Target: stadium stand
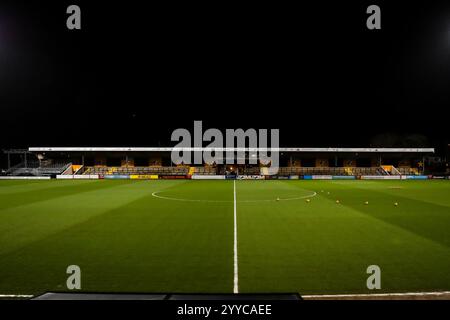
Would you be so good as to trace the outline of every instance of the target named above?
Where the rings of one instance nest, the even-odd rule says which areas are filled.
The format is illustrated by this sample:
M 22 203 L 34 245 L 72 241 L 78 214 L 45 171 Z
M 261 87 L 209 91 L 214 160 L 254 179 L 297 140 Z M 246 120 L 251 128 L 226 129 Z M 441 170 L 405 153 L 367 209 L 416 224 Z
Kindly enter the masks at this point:
M 117 167 L 99 166 L 80 166 L 79 170 L 74 174 L 83 175 L 150 175 L 173 176 L 204 175 L 217 175 L 219 172 L 218 168 L 207 166 L 198 167 L 176 166 L 171 167 L 157 166 L 140 166 L 136 167 L 130 166 Z M 387 175 L 419 175 L 418 169 L 405 167 L 395 168 L 392 166 L 383 166 L 381 167 L 280 167 L 278 173 L 279 176 L 308 175 L 338 175 L 342 176 Z M 62 174 L 73 164 L 69 163 L 41 163 L 37 161 L 26 163 L 22 162 L 6 171 L 6 175 L 13 176 L 49 176 Z M 261 175 L 261 167 L 243 167 L 239 169 L 239 174 L 244 175 Z
M 280 161 L 284 166 L 278 169 L 264 166 L 262 162 L 256 165 L 251 162 L 232 165 L 218 164 L 210 165 L 206 163 L 194 165 L 170 166 L 170 156 L 171 148 L 162 147 L 136 148 L 74 148 L 30 148 L 26 150 L 19 149 L 3 150 L 6 155 L 5 163 L 8 169 L 3 170 L 0 174 L 12 176 L 84 175 L 113 176 L 108 178 L 127 178 L 122 176 L 128 176 L 137 175 L 139 179 L 143 179 L 145 175 L 158 176 L 162 179 L 166 178 L 189 178 L 193 176 L 235 175 L 260 176 L 267 176 L 276 175 L 284 177 L 317 175 L 346 176 L 394 176 L 423 175 L 425 171 L 425 166 L 419 163 L 425 163 L 425 155 L 434 153 L 434 149 L 430 148 L 281 148 Z M 16 160 L 23 161 L 18 165 L 10 167 Z M 33 157 L 37 160 L 26 161 Z M 428 161 L 427 171 L 431 166 Z M 417 168 L 413 167 L 417 162 Z M 363 165 L 358 168 L 357 164 Z

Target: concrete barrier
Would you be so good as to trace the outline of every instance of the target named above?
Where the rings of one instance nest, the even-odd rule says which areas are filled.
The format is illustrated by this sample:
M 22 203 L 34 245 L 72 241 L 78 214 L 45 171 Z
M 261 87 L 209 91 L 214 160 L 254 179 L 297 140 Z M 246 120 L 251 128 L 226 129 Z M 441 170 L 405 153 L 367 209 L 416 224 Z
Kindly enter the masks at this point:
M 36 176 L 0 176 L 0 180 L 50 180 L 51 178 L 52 177 Z
M 225 178 L 225 176 L 223 175 L 194 175 L 196 174 L 192 175 L 191 179 L 196 180 L 224 180 Z

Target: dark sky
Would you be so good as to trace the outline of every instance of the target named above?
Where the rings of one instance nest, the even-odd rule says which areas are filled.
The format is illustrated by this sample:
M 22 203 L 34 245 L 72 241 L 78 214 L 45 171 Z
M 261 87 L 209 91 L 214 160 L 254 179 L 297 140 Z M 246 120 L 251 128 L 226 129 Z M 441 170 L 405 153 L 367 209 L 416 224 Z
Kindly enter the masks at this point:
M 278 5 L 274 2 L 244 5 L 240 2 L 191 3 L 144 6 L 142 1 L 115 3 L 110 1 L 60 1 L 55 3 L 40 1 L 36 4 L 0 4 L 0 147 L 57 146 L 170 146 L 170 132 L 177 127 L 192 128 L 194 120 L 203 120 L 205 128 L 280 128 L 282 146 L 369 146 L 376 135 L 383 133 L 425 135 L 433 147 L 450 143 L 447 113 L 450 103 L 450 5 L 428 0 L 416 4 L 400 1 L 336 1 L 303 3 L 299 6 Z M 66 30 L 66 6 L 79 3 L 82 11 L 82 31 Z M 380 5 L 382 12 L 382 30 L 366 30 L 366 7 L 374 3 Z

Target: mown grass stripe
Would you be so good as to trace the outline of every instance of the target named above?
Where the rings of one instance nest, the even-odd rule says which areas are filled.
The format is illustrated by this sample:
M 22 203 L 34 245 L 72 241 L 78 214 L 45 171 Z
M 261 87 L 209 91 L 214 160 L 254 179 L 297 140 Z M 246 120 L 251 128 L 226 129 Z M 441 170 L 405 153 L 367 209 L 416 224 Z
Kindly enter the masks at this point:
M 0 194 L 0 211 L 11 208 L 54 199 L 92 191 L 111 188 L 132 183 L 132 180 L 122 180 L 120 181 L 100 181 L 81 183 L 76 182 L 73 184 L 64 184 L 63 186 L 49 187 L 44 189 L 32 190 L 10 194 Z

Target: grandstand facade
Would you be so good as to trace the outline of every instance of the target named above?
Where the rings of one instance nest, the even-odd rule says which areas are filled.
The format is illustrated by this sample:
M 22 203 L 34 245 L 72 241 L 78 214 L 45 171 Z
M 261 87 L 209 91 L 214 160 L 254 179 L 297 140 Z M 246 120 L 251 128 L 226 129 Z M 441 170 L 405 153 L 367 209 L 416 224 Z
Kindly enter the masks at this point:
M 306 179 L 312 177 L 350 177 L 358 178 L 363 177 L 422 176 L 430 173 L 425 166 L 424 157 L 434 153 L 434 148 L 277 148 L 279 155 L 279 167 L 277 171 L 271 170 L 271 164 L 265 165 L 259 162 L 255 164 L 250 164 L 249 157 L 254 157 L 257 150 L 248 150 L 245 154 L 245 164 L 230 164 L 174 165 L 171 160 L 171 152 L 175 149 L 158 147 L 144 148 L 57 148 L 39 147 L 26 150 L 9 150 L 4 152 L 8 158 L 8 165 L 1 175 L 12 177 L 40 177 L 59 177 L 63 176 L 80 178 L 85 177 L 136 179 L 163 179 L 207 177 L 213 178 L 218 176 L 233 177 L 295 178 Z M 182 152 L 193 152 L 194 148 L 184 148 Z

